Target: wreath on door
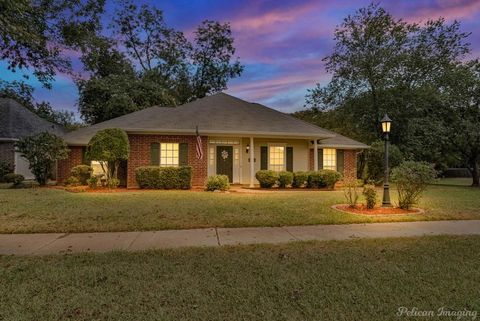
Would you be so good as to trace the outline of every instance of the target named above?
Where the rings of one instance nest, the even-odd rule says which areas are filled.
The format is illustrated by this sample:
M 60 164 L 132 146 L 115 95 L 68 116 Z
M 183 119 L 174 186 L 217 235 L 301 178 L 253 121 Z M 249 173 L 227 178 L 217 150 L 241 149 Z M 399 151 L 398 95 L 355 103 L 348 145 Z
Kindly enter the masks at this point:
M 229 156 L 229 154 L 227 150 L 222 150 L 221 155 L 222 159 L 225 161 Z

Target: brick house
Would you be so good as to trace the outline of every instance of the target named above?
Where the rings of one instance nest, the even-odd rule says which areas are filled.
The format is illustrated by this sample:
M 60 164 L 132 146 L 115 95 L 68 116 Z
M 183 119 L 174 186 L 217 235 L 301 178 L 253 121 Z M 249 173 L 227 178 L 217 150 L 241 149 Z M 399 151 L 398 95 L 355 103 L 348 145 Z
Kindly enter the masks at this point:
M 222 174 L 227 175 L 234 184 L 254 185 L 258 183 L 255 178 L 255 173 L 262 169 L 297 171 L 332 169 L 339 171 L 345 177 L 356 177 L 356 153 L 369 146 L 328 130 L 318 127 L 262 105 L 245 101 L 226 94 L 221 93 L 197 100 L 178 107 L 153 107 L 142 110 L 68 133 L 64 137 L 70 148 L 70 158 L 58 162 L 57 178 L 60 183 L 67 178 L 72 167 L 84 162 L 85 147 L 96 132 L 108 128 L 121 128 L 128 134 L 130 145 L 130 156 L 119 173 L 121 182 L 129 188 L 136 188 L 135 169 L 140 166 L 152 165 L 157 166 L 169 166 L 190 165 L 193 171 L 192 186 L 202 186 L 209 175 Z M 196 154 L 196 128 L 200 135 L 203 158 L 199 159 Z

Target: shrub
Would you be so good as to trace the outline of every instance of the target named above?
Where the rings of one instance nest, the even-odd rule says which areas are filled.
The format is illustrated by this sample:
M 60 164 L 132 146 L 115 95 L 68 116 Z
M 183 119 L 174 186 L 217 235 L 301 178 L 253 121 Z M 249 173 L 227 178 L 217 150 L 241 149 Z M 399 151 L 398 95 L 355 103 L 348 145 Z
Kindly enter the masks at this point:
M 109 178 L 106 183 L 108 188 L 112 189 L 113 188 L 117 188 L 119 186 L 120 182 L 120 180 L 116 178 Z
M 91 177 L 87 180 L 87 182 L 88 186 L 93 189 L 97 188 L 98 186 L 99 178 L 97 176 L 93 176 Z
M 29 168 L 34 175 L 37 181 L 41 185 L 45 185 L 50 177 L 54 167 L 54 165 L 57 160 L 66 159 L 68 156 L 68 147 L 66 143 L 62 138 L 48 132 L 44 132 L 37 135 L 25 137 L 19 140 L 16 144 L 16 146 L 21 153 L 23 157 L 29 161 Z
M 294 172 L 293 177 L 292 187 L 300 188 L 302 187 L 306 187 L 309 174 L 308 172 L 298 171 L 300 172 Z
M 161 189 L 187 189 L 191 188 L 192 169 L 188 166 L 176 167 L 145 166 L 136 168 L 135 173 L 137 182 L 140 188 Z
M 213 176 L 209 176 L 207 180 L 206 186 L 206 190 L 209 191 L 221 190 L 222 191 L 228 190 L 230 188 L 229 179 L 227 175 L 217 175 Z
M 338 182 L 341 178 L 341 174 L 333 170 L 324 169 L 324 170 L 309 172 L 307 183 L 307 188 L 321 188 L 326 187 L 330 189 L 333 189 L 336 182 Z
M 364 177 L 365 181 L 370 180 L 374 181 L 376 185 L 381 184 L 383 180 L 384 176 L 384 141 L 379 140 L 371 144 L 371 148 L 366 150 L 365 149 L 366 161 L 366 172 Z M 389 149 L 389 164 L 390 170 L 400 165 L 403 159 L 403 154 L 396 145 L 390 144 Z
M 344 180 L 344 195 L 346 199 L 349 206 L 353 208 L 356 207 L 358 200 L 359 196 L 358 193 L 358 189 L 357 180 L 355 179 L 350 178 Z
M 9 174 L 14 172 L 14 165 L 8 162 L 2 161 L 0 161 L 0 182 L 5 182 L 5 175 Z
M 77 165 L 71 169 L 71 176 L 76 177 L 79 181 L 81 185 L 85 185 L 89 184 L 87 182 L 90 178 L 93 172 L 93 168 L 91 166 L 85 165 Z
M 279 178 L 279 176 L 277 172 L 270 170 L 261 170 L 257 172 L 255 176 L 258 181 L 259 181 L 260 185 L 260 187 L 265 188 L 270 188 L 274 186 L 277 182 Z
M 280 188 L 284 188 L 291 185 L 293 181 L 293 173 L 291 172 L 286 171 L 282 171 L 278 173 L 278 184 Z
M 370 184 L 366 184 L 365 186 L 364 184 L 363 192 L 362 192 L 365 198 L 366 202 L 366 206 L 368 209 L 372 209 L 374 208 L 376 204 L 377 192 L 374 185 Z
M 80 186 L 81 184 L 78 178 L 74 176 L 70 176 L 65 182 L 66 185 L 69 186 Z
M 428 184 L 434 180 L 436 173 L 434 169 L 429 164 L 422 162 L 406 161 L 392 171 L 392 179 L 397 185 L 399 203 L 399 207 L 403 209 L 408 209 L 418 202 L 422 193 L 426 188 Z
M 25 179 L 23 175 L 12 173 L 8 173 L 10 174 L 6 174 L 4 177 L 5 182 L 9 183 L 13 183 L 14 188 L 15 187 L 19 187 Z

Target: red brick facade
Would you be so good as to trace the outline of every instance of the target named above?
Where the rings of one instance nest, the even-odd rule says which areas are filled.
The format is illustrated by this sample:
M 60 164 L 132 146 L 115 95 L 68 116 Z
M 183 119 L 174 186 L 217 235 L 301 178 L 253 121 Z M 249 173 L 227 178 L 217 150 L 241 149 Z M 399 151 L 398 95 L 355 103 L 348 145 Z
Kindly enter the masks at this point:
M 357 161 L 356 157 L 357 151 L 355 150 L 344 150 L 344 172 L 340 174 L 342 174 L 344 178 L 356 178 L 357 172 Z M 313 149 L 310 149 L 309 158 L 309 169 L 312 170 L 314 169 L 314 154 Z
M 83 147 L 79 146 L 69 146 L 70 151 L 68 155 L 68 158 L 63 160 L 59 160 L 57 164 L 57 183 L 61 184 L 70 176 L 70 172 L 72 168 L 78 165 L 81 165 L 83 160 Z
M 207 154 L 207 137 L 202 135 L 202 148 L 204 152 L 204 156 L 202 160 L 198 160 L 196 156 L 196 136 L 191 136 L 179 135 L 175 136 L 171 135 L 137 135 L 129 134 L 130 148 L 130 155 L 127 164 L 127 188 L 133 188 L 138 186 L 135 177 L 135 170 L 137 167 L 150 165 L 150 144 L 156 142 L 160 143 L 163 142 L 188 143 L 188 163 L 192 168 L 192 186 L 203 186 L 208 175 Z

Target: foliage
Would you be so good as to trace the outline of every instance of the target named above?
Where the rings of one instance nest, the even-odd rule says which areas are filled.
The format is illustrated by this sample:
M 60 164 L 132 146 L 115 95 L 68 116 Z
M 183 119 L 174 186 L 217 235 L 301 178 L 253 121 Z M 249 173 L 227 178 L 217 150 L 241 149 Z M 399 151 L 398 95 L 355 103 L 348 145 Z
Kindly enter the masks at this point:
M 77 177 L 73 176 L 69 176 L 65 181 L 65 185 L 68 186 L 72 186 L 74 187 L 82 185 L 80 181 Z
M 353 208 L 355 208 L 357 204 L 359 196 L 358 193 L 358 187 L 357 180 L 353 178 L 349 178 L 344 180 L 343 185 L 344 183 L 344 196 L 346 200 L 348 205 Z
M 12 163 L 4 161 L 0 161 L 0 183 L 5 181 L 4 177 L 6 174 L 13 173 L 14 171 L 14 166 Z
M 259 181 L 260 185 L 260 187 L 265 188 L 270 188 L 274 186 L 278 181 L 279 177 L 278 172 L 277 172 L 270 170 L 261 170 L 257 172 L 256 172 L 255 176 L 258 181 Z
M 323 170 L 309 172 L 307 183 L 307 188 L 322 188 L 326 187 L 330 189 L 333 189 L 336 182 L 338 182 L 341 178 L 341 174 L 336 171 L 332 170 L 323 169 Z
M 79 181 L 81 185 L 87 185 L 88 183 L 87 184 L 88 179 L 92 176 L 93 170 L 94 169 L 90 166 L 86 165 L 78 165 L 74 167 L 73 167 L 70 172 L 71 176 L 76 177 Z
M 366 159 L 366 167 L 364 179 L 366 181 L 372 181 L 376 184 L 380 184 L 383 180 L 385 168 L 385 164 L 384 157 L 385 157 L 384 142 L 379 140 L 371 144 L 371 148 L 364 151 Z M 397 146 L 390 144 L 389 149 L 389 166 L 390 170 L 398 166 L 403 160 L 403 156 L 401 152 Z
M 278 173 L 278 184 L 280 188 L 284 188 L 291 185 L 293 182 L 293 173 L 291 172 L 286 171 L 282 171 Z
M 376 193 L 375 185 L 367 184 L 365 184 L 363 188 L 363 192 L 362 192 L 365 198 L 366 202 L 366 206 L 368 209 L 372 209 L 375 207 L 376 203 L 377 191 Z
M 107 128 L 109 129 L 100 130 L 92 137 L 87 146 L 85 157 L 90 161 L 99 161 L 106 176 L 107 182 L 112 178 L 117 178 L 118 168 L 122 160 L 128 159 L 130 150 L 128 136 L 124 130 L 116 128 Z
M 97 176 L 91 176 L 88 180 L 87 178 L 87 183 L 89 187 L 89 188 L 94 189 L 96 189 L 98 187 L 99 179 Z
M 392 171 L 392 181 L 395 182 L 398 192 L 399 207 L 403 209 L 408 209 L 418 202 L 424 190 L 426 189 L 427 185 L 433 181 L 436 175 L 435 171 L 429 164 L 422 162 L 406 161 Z
M 298 171 L 293 173 L 294 176 L 293 177 L 292 187 L 298 188 L 305 187 L 307 184 L 308 177 L 309 173 L 307 172 L 302 171 Z
M 68 148 L 66 142 L 61 138 L 53 134 L 46 132 L 44 132 L 37 135 L 28 136 L 21 139 L 16 143 L 17 150 L 22 154 L 22 156 L 28 160 L 30 171 L 34 174 L 37 181 L 41 186 L 45 185 L 54 168 L 54 165 L 57 160 L 66 159 L 68 156 Z
M 225 191 L 229 189 L 230 188 L 229 179 L 227 175 L 215 175 L 213 176 L 209 176 L 206 183 L 206 190 L 209 191 L 217 191 L 215 190 Z
M 118 178 L 112 177 L 106 180 L 106 186 L 111 189 L 117 188 L 120 184 L 120 180 Z
M 140 188 L 157 189 L 191 189 L 192 168 L 188 166 L 176 167 L 168 167 L 146 166 L 144 167 L 139 167 L 135 169 L 136 180 Z
M 13 186 L 16 187 L 20 186 L 25 179 L 23 175 L 19 174 L 11 173 L 4 175 L 4 179 L 6 183 L 13 183 Z

